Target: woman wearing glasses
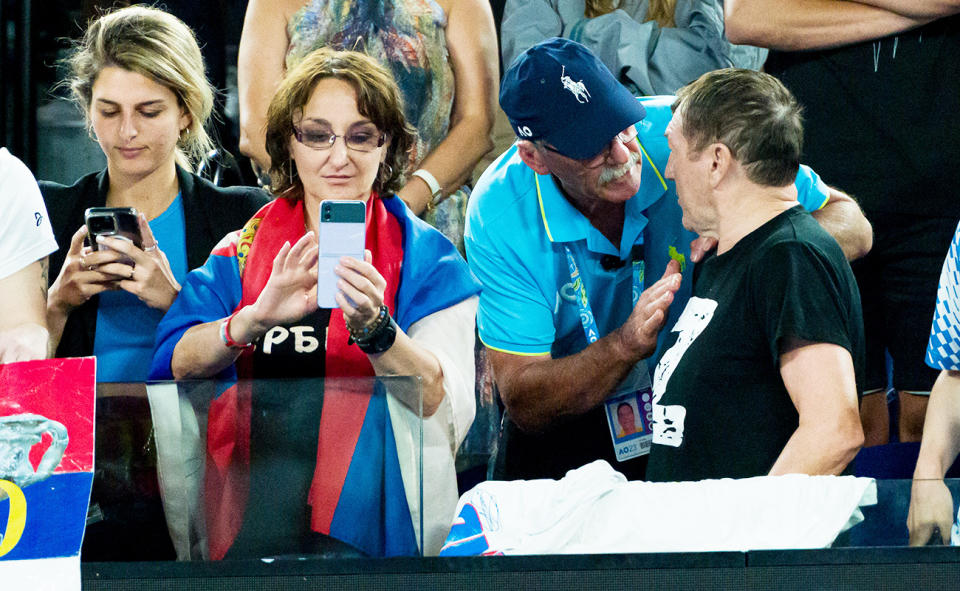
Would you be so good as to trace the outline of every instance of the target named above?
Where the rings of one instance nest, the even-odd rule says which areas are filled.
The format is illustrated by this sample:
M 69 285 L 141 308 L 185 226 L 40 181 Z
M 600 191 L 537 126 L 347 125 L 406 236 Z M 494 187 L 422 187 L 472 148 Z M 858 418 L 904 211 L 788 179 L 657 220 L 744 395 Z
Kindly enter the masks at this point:
M 479 161 L 493 148 L 491 133 L 496 106 L 498 72 L 496 31 L 490 5 L 486 0 L 251 0 L 248 4 L 239 50 L 238 78 L 241 150 L 263 168 L 272 166 L 264 135 L 267 105 L 285 70 L 291 69 L 313 50 L 323 47 L 366 52 L 391 71 L 403 97 L 406 118 L 419 134 L 411 152 L 412 165 L 401 180 L 396 191 L 412 210 L 441 231 L 462 249 L 464 216 L 469 189 L 464 186 Z
M 221 235 L 247 218 L 268 200 L 264 191 L 246 188 L 220 189 L 187 171 L 213 145 L 205 132 L 213 102 L 213 91 L 205 76 L 203 60 L 192 31 L 178 18 L 157 9 L 137 6 L 114 11 L 93 21 L 69 58 L 71 90 L 106 158 L 106 170 L 82 177 L 70 187 L 43 181 L 40 185 L 61 250 L 51 255 L 52 282 L 47 307 L 51 343 L 58 357 L 97 355 L 97 382 L 140 382 L 147 378 L 157 323 L 178 294 L 179 285 L 189 270 L 200 266 Z M 97 252 L 92 251 L 83 216 L 87 207 L 133 207 L 138 211 L 142 247 L 116 238 L 102 237 Z
M 372 59 L 358 53 L 319 49 L 289 71 L 270 104 L 266 136 L 277 198 L 263 208 L 240 230 L 223 239 L 203 268 L 188 275 L 180 295 L 159 327 L 154 377 L 196 378 L 230 374 L 242 377 L 421 376 L 426 439 L 432 427 L 445 439 L 450 472 L 430 475 L 445 482 L 435 527 L 424 534 L 427 550 L 438 550 L 456 502 L 452 456 L 474 417 L 473 374 L 474 319 L 479 286 L 449 240 L 413 215 L 394 192 L 401 186 L 415 134 L 403 115 L 400 94 L 390 74 Z M 317 309 L 317 238 L 320 204 L 326 199 L 361 201 L 366 204 L 366 253 L 364 261 L 343 257 L 336 268 L 338 309 Z M 342 536 L 316 520 L 319 500 L 311 496 L 314 531 L 340 538 L 367 553 L 391 553 Z M 225 556 L 233 541 L 229 538 L 211 545 L 211 557 Z

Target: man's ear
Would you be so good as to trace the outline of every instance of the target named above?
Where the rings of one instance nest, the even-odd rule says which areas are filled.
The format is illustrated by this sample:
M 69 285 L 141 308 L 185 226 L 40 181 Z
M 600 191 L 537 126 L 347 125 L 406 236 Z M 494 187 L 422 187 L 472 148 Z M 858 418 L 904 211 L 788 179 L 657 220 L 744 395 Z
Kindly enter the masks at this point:
M 532 141 L 524 140 L 520 140 L 517 142 L 518 148 L 518 153 L 522 161 L 537 173 L 543 175 L 551 173 L 540 152 Z
M 735 161 L 729 147 L 722 143 L 717 142 L 711 145 L 708 149 L 711 158 L 709 172 L 711 184 L 715 188 L 727 177 L 731 171 Z

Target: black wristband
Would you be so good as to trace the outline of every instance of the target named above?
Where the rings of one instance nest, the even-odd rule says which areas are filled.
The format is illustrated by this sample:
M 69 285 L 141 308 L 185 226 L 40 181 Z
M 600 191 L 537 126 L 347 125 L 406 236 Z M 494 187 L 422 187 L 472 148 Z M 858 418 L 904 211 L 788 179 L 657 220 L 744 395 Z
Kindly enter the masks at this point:
M 347 344 L 356 343 L 365 354 L 376 354 L 384 352 L 392 346 L 396 338 L 397 326 L 385 305 L 381 305 L 376 319 L 368 326 L 359 330 L 354 330 L 348 326 L 350 337 Z
M 387 316 L 387 321 L 363 339 L 355 339 L 357 345 L 365 354 L 377 354 L 382 353 L 390 349 L 394 344 L 397 334 L 397 326 L 392 317 Z

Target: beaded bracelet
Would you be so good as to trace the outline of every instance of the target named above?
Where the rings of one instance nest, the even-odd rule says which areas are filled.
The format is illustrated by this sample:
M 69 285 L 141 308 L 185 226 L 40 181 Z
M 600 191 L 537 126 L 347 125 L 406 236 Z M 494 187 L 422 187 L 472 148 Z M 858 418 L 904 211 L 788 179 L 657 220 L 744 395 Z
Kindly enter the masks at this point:
M 396 339 L 397 326 L 385 305 L 381 304 L 377 317 L 374 321 L 362 329 L 356 330 L 347 325 L 350 336 L 347 344 L 356 344 L 366 354 L 376 354 L 384 352 L 392 346 Z

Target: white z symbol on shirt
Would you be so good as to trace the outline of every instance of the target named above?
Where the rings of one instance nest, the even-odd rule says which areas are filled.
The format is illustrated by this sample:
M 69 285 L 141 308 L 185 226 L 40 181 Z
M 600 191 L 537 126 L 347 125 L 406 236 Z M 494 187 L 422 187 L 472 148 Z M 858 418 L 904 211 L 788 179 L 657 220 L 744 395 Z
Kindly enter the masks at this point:
M 712 318 L 717 305 L 716 301 L 695 297 L 691 297 L 672 331 L 680 333 L 675 343 L 663 356 L 654 371 L 653 396 L 653 443 L 675 447 L 679 447 L 683 443 L 684 425 L 686 410 L 683 406 L 677 405 L 664 406 L 659 404 L 672 373 L 689 347 L 708 325 Z

